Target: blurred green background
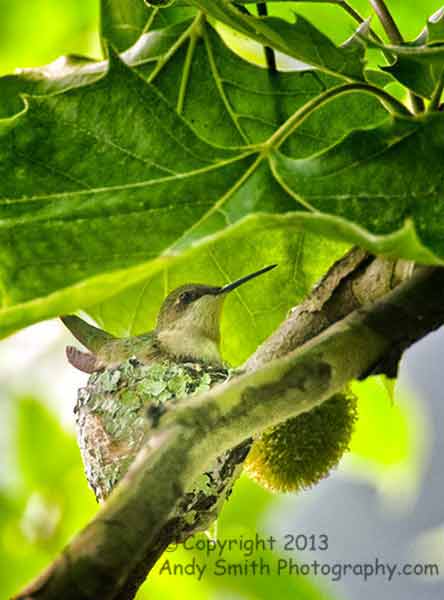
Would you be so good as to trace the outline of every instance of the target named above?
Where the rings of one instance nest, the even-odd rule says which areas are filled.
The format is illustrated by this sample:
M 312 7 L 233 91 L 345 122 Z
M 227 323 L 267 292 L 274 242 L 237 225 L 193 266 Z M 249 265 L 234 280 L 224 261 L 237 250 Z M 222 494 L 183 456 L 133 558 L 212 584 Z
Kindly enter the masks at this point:
M 419 376 L 434 366 L 432 358 L 444 347 L 442 334 L 435 346 L 421 344 L 405 362 L 401 384 L 394 395 L 390 385 L 379 377 L 355 386 L 359 399 L 360 418 L 351 452 L 331 476 L 314 489 L 299 495 L 274 496 L 243 477 L 237 486 L 218 523 L 218 535 L 221 539 L 273 535 L 282 538 L 286 533 L 329 534 L 332 548 L 329 561 L 373 559 L 376 554 L 400 561 L 409 548 L 421 548 L 420 559 L 443 557 L 443 486 L 436 473 L 441 471 L 439 436 L 434 436 L 435 427 L 443 421 L 442 410 L 436 418 L 438 388 L 426 388 L 440 373 Z M 0 344 L 0 598 L 6 598 L 40 571 L 80 527 L 87 523 L 97 509 L 92 492 L 88 489 L 74 435 L 73 407 L 77 388 L 85 382 L 85 376 L 75 372 L 65 363 L 64 346 L 72 341 L 59 324 L 53 321 L 32 327 Z M 98 0 L 26 0 L 13 2 L 0 0 L 0 75 L 17 68 L 46 64 L 62 54 L 74 53 L 100 57 Z M 243 577 L 206 575 L 200 582 L 194 577 L 160 575 L 158 567 L 137 598 L 249 599 L 294 598 L 301 600 L 372 598 L 378 592 L 382 598 L 443 598 L 442 578 L 432 585 L 420 581 L 366 582 L 365 590 L 357 594 L 358 578 L 333 583 L 328 577 L 314 578 L 294 575 Z M 352 24 L 336 6 L 297 2 L 296 8 L 339 42 L 352 32 Z M 427 17 L 439 7 L 437 2 L 389 1 L 403 32 L 410 39 L 420 31 Z M 193 553 L 180 549 L 165 556 L 177 562 L 191 562 Z M 406 389 L 410 363 L 410 377 L 428 403 Z M 273 12 L 289 16 L 296 3 L 273 6 Z M 352 2 L 366 17 L 371 13 L 367 1 Z M 229 561 L 244 561 L 240 553 L 230 552 Z M 194 555 L 200 562 L 204 557 L 197 551 Z M 434 498 L 433 505 L 427 504 L 429 494 Z M 315 558 L 304 554 L 303 561 Z
M 59 2 L 52 0 L 20 0 L 13 2 L 6 0 L 0 0 L 0 74 L 11 72 L 17 67 L 31 67 L 48 63 L 62 54 L 75 53 L 100 56 L 100 49 L 98 32 L 99 16 L 99 2 L 90 0 L 66 0 Z

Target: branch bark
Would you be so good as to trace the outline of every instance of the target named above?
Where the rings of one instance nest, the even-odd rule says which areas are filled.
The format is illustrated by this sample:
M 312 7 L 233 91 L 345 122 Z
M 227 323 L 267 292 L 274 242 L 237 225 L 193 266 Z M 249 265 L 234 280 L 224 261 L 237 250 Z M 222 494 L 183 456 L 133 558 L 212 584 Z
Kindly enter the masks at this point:
M 90 524 L 79 533 L 41 577 L 18 595 L 16 599 L 112 600 L 130 598 L 140 574 L 146 571 L 171 538 L 168 529 L 176 505 L 187 488 L 216 456 L 273 425 L 311 409 L 341 390 L 347 382 L 369 371 L 395 349 L 404 348 L 444 322 L 444 304 L 442 300 L 444 269 L 418 267 L 410 278 L 410 265 L 372 257 L 360 250 L 354 250 L 333 267 L 306 302 L 292 312 L 280 328 L 245 365 L 244 372 L 229 382 L 193 399 L 161 419 L 156 435 L 147 440 L 130 469 Z M 408 277 L 400 286 L 395 284 Z

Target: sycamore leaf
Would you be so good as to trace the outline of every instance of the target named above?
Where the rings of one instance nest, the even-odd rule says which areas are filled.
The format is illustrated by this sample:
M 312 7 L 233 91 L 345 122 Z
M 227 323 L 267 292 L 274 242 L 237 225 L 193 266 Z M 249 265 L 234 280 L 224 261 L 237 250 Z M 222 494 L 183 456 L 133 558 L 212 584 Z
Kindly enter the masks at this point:
M 272 76 L 264 69 L 247 62 L 231 51 L 209 23 L 199 15 L 191 20 L 186 20 L 168 27 L 147 32 L 130 48 L 121 54 L 121 59 L 136 70 L 145 79 L 154 84 L 187 120 L 201 137 L 215 144 L 234 146 L 264 141 L 303 104 L 328 88 L 341 83 L 338 78 L 312 69 L 292 72 L 277 72 Z M 285 150 L 292 157 L 306 156 L 327 147 L 356 127 L 373 125 L 385 119 L 387 114 L 378 101 L 370 95 L 349 95 L 327 105 L 314 113 L 290 139 Z M 0 79 L 0 115 L 9 116 L 18 112 L 23 105 L 18 93 L 41 95 L 53 93 L 94 82 L 105 73 L 108 63 L 91 61 L 77 57 L 63 57 L 49 65 L 36 69 L 25 69 L 18 74 Z M 384 85 L 391 79 L 388 75 L 379 72 L 376 83 Z M 201 109 L 205 100 L 205 111 Z
M 278 73 L 271 79 L 264 70 L 244 61 L 230 51 L 207 22 L 200 22 L 201 37 L 196 41 L 193 53 L 193 67 L 188 75 L 183 113 L 202 137 L 210 137 L 222 144 L 235 144 L 245 140 L 262 141 L 271 135 L 278 126 L 306 101 L 338 82 L 336 78 L 313 71 Z M 6 334 L 20 326 L 48 316 L 74 310 L 99 301 L 113 294 L 118 296 L 91 310 L 104 326 L 117 333 L 143 330 L 152 322 L 163 294 L 169 288 L 164 282 L 184 281 L 191 276 L 189 264 L 200 265 L 209 252 L 205 243 L 201 251 L 172 267 L 172 261 L 163 259 L 129 269 L 91 277 L 45 296 L 5 310 L 2 314 L 2 333 Z M 247 355 L 282 318 L 289 306 L 303 297 L 317 278 L 345 248 L 343 244 L 326 240 L 300 231 L 300 226 L 285 222 L 278 226 L 273 221 L 260 219 L 259 225 L 248 224 L 240 230 L 252 240 L 257 230 L 264 239 L 265 231 L 272 232 L 275 237 L 269 239 L 270 254 L 263 256 L 263 262 L 278 260 L 285 265 L 293 265 L 294 259 L 290 251 L 296 247 L 298 259 L 289 279 L 286 267 L 280 269 L 279 284 L 267 296 L 269 303 L 266 310 L 255 301 L 263 296 L 253 295 L 241 303 L 240 315 L 245 307 L 249 325 L 241 345 L 227 348 L 226 353 L 234 363 Z M 372 96 L 351 95 L 342 99 L 341 104 L 333 102 L 313 115 L 289 142 L 287 149 L 292 156 L 305 155 L 329 145 L 359 123 L 375 123 L 386 117 L 386 113 Z M 176 43 L 176 50 L 163 64 L 158 76 L 153 79 L 165 96 L 175 104 L 181 87 L 181 69 L 185 71 L 186 46 L 191 42 L 194 20 L 144 34 L 133 47 L 120 56 L 148 80 L 159 61 L 178 40 L 182 39 L 183 51 Z M 16 89 L 39 95 L 87 85 L 102 78 L 108 63 L 91 61 L 77 57 L 67 57 L 43 68 L 24 70 L 18 75 L 0 80 L 2 90 L 7 91 L 6 83 L 15 82 Z M 238 258 L 242 253 L 243 261 L 236 260 L 237 266 L 247 265 L 258 259 L 257 250 L 251 242 L 231 252 Z M 201 272 L 217 281 L 225 275 L 210 262 Z M 198 111 L 201 90 L 206 89 L 207 105 L 217 110 Z M 288 226 L 296 231 L 286 253 L 279 249 L 289 232 Z M 143 283 L 118 295 L 119 290 L 143 278 Z M 220 265 L 229 262 L 230 252 L 225 252 L 225 258 L 218 257 Z M 217 239 L 211 244 L 211 255 L 216 257 Z M 244 318 L 236 326 L 241 332 Z M 284 296 L 282 289 L 288 289 L 288 296 Z M 241 240 L 233 231 L 233 239 Z M 235 316 L 229 308 L 226 314 Z
M 189 26 L 189 13 L 195 9 L 149 9 L 142 2 L 132 3 L 110 0 L 102 0 L 102 35 L 114 49 L 125 49 L 120 58 L 130 66 L 143 66 L 147 71 L 157 63 Z M 69 55 L 60 57 L 51 63 L 40 67 L 17 69 L 14 74 L 0 77 L 0 119 L 17 114 L 23 107 L 22 94 L 45 95 L 59 92 L 71 88 L 89 84 L 101 77 L 107 70 L 107 61 L 97 61 L 83 56 Z M 123 43 L 119 36 L 121 31 L 125 31 L 124 36 L 127 42 Z M 138 20 L 138 26 L 130 27 L 128 23 Z M 133 43 L 127 43 L 131 39 Z M 131 34 L 129 38 L 128 30 Z
M 413 221 L 423 245 L 439 256 L 444 256 L 442 191 L 440 169 L 444 135 L 444 115 L 438 114 L 425 119 L 421 123 L 407 119 L 394 120 L 391 124 L 372 129 L 353 132 L 341 142 L 325 152 L 307 159 L 293 160 L 276 151 L 271 158 L 271 169 L 283 187 L 292 192 L 297 200 L 302 201 L 315 210 L 325 213 L 347 216 L 350 220 L 371 231 L 381 234 L 400 229 L 407 220 Z M 416 260 L 421 261 L 418 254 Z
M 129 47 L 139 38 L 143 31 L 148 20 L 152 15 L 153 9 L 148 7 L 144 2 L 129 2 L 125 0 L 100 0 L 101 35 L 111 43 L 117 50 L 124 50 Z
M 0 118 L 10 117 L 23 110 L 24 104 L 22 94 L 43 95 L 59 92 L 69 88 L 85 85 L 99 78 L 103 72 L 98 62 L 81 56 L 70 55 L 60 57 L 51 63 L 42 67 L 17 69 L 15 74 L 0 77 Z
M 382 49 L 396 57 L 395 63 L 381 68 L 389 73 L 404 85 L 417 94 L 426 98 L 431 97 L 442 75 L 444 67 L 444 9 L 440 9 L 429 18 L 426 26 L 415 40 L 401 45 L 383 45 L 373 40 L 367 40 L 370 46 Z
M 128 2 L 128 0 L 100 0 L 101 24 L 101 35 L 115 48 L 120 51 L 125 50 L 134 44 L 145 31 L 150 28 L 157 29 L 182 20 L 192 15 L 196 11 L 189 7 L 178 8 L 174 6 L 166 8 L 150 7 L 141 0 Z
M 71 287 L 76 307 L 97 302 L 112 294 L 107 287 L 91 290 L 97 277 L 113 282 L 111 271 L 136 267 L 137 279 L 125 279 L 125 272 L 118 273 L 115 291 L 145 277 L 166 258 L 228 228 L 249 214 L 293 212 L 304 230 L 380 249 L 392 239 L 391 253 L 432 263 L 434 254 L 443 255 L 439 199 L 440 190 L 439 167 L 433 168 L 440 155 L 441 114 L 427 120 L 397 120 L 384 129 L 356 132 L 323 154 L 310 159 L 295 160 L 270 147 L 266 153 L 261 145 L 226 149 L 202 141 L 156 89 L 115 58 L 106 76 L 90 85 L 47 97 L 29 98 L 22 113 L 0 122 L 0 270 L 3 296 L 1 322 L 4 334 L 25 323 L 60 312 L 60 295 Z M 422 237 L 417 240 L 413 223 Z
M 237 7 L 225 0 L 192 0 L 192 4 L 196 6 L 219 21 L 266 46 L 274 48 L 300 61 L 314 66 L 323 71 L 353 80 L 364 80 L 364 62 L 365 48 L 358 38 L 348 41 L 340 47 L 336 46 L 331 40 L 300 15 L 294 15 L 295 23 L 290 23 L 280 18 L 274 17 L 258 17 L 241 12 Z
M 340 79 L 313 69 L 289 72 L 277 72 L 272 75 L 266 70 L 246 62 L 228 48 L 207 20 L 197 16 L 184 31 L 177 28 L 175 50 L 170 52 L 167 60 L 163 59 L 160 64 L 147 60 L 147 50 L 153 45 L 149 35 L 139 40 L 133 51 L 131 63 L 146 80 L 156 85 L 164 95 L 188 121 L 199 135 L 212 143 L 229 146 L 263 142 L 304 103 L 329 88 L 340 83 Z M 285 150 L 292 156 L 306 156 L 328 146 L 357 126 L 371 125 L 386 118 L 387 114 L 374 97 L 357 95 L 341 99 L 341 106 L 333 102 L 311 116 L 291 138 Z M 175 32 L 171 29 L 162 31 L 165 37 Z M 204 101 L 206 110 L 201 110 Z
M 444 43 L 444 7 L 442 7 L 432 15 L 429 19 L 426 27 L 427 33 L 427 41 L 428 45 L 440 43 Z

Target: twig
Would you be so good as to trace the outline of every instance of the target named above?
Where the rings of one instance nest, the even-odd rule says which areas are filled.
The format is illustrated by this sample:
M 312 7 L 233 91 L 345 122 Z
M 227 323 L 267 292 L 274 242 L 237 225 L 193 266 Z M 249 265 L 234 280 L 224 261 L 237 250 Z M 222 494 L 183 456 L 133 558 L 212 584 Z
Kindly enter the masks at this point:
M 400 31 L 387 7 L 384 0 L 369 0 L 382 25 L 392 43 L 399 45 L 403 43 L 403 38 Z
M 265 57 L 268 69 L 272 72 L 276 72 L 277 69 L 275 53 L 273 49 L 267 46 L 264 46 Z M 257 4 L 258 15 L 262 17 L 264 16 L 268 16 L 267 4 L 262 2 Z
M 383 27 L 390 41 L 396 45 L 401 45 L 404 41 L 402 35 L 387 6 L 384 0 L 369 0 Z M 417 95 L 413 92 L 409 90 L 409 95 L 413 111 L 417 114 L 424 111 L 424 103 L 421 97 Z

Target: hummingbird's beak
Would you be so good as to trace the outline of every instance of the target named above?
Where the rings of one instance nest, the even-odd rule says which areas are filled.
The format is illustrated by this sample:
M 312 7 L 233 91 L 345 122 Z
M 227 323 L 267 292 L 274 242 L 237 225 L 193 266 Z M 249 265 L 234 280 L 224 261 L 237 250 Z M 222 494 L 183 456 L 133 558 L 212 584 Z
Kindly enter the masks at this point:
M 218 290 L 217 295 L 224 294 L 230 292 L 250 280 L 256 277 L 269 271 L 277 266 L 277 264 L 273 264 L 265 267 L 261 269 L 243 277 L 233 282 L 222 287 Z

